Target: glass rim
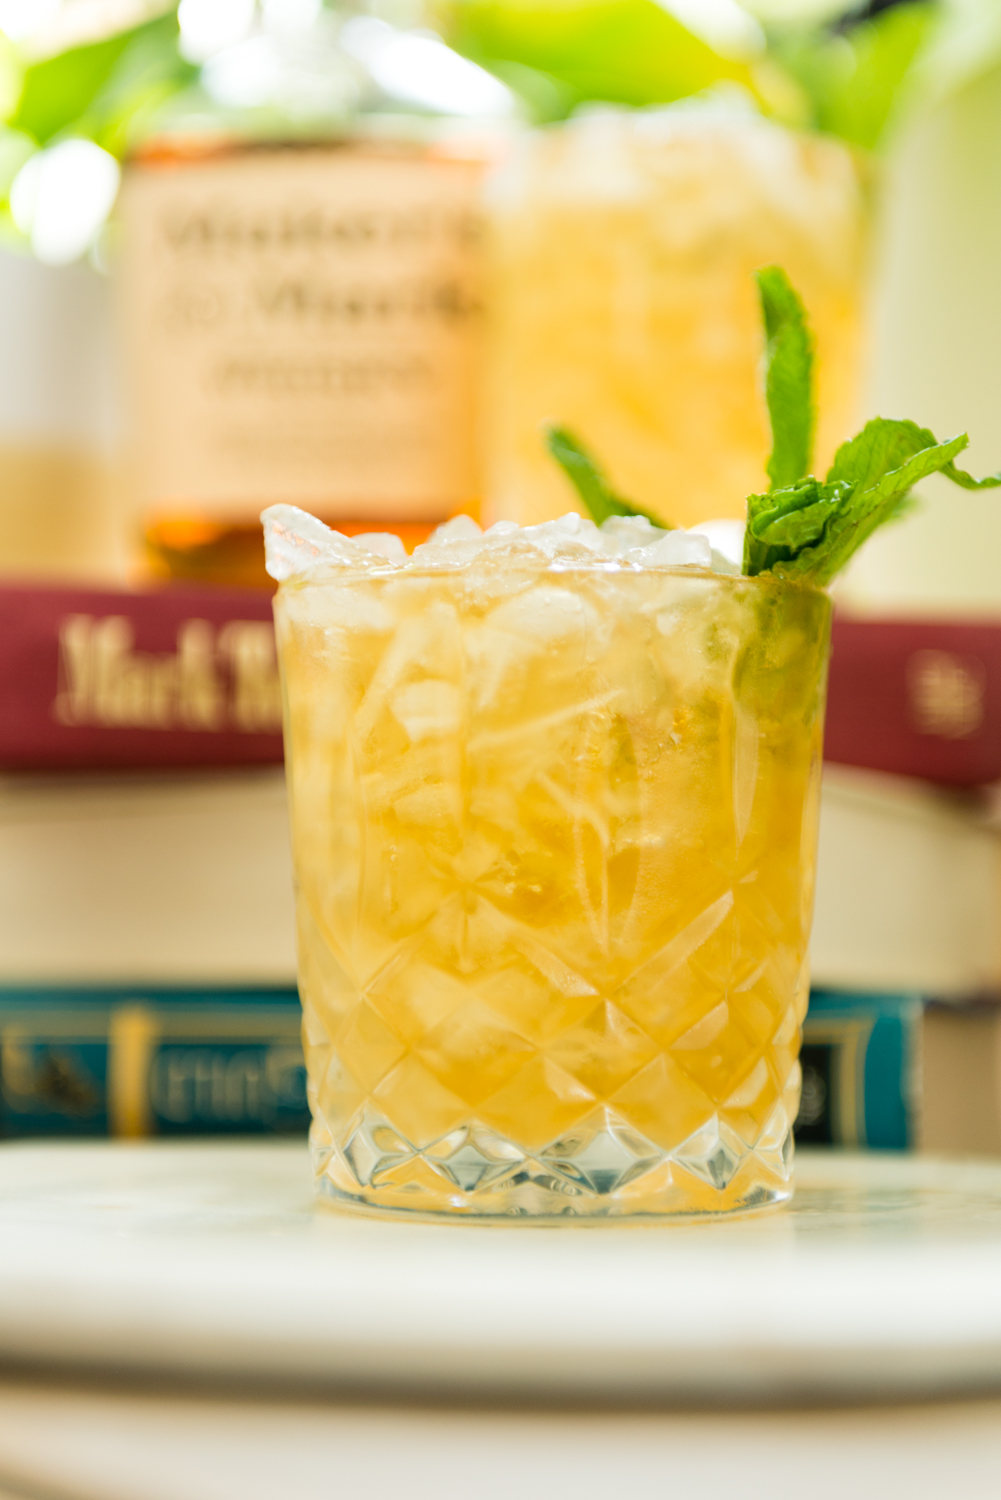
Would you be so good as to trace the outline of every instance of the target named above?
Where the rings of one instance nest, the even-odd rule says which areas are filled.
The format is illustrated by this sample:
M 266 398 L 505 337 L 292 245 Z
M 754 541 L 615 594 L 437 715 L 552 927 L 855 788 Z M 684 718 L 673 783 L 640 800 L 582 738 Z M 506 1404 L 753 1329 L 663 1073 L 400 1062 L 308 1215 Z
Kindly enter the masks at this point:
M 533 580 L 566 577 L 586 579 L 611 576 L 617 580 L 667 578 L 713 583 L 725 588 L 743 585 L 762 590 L 796 591 L 830 599 L 830 588 L 805 579 L 787 578 L 769 571 L 754 575 L 726 573 L 693 565 L 643 566 L 621 567 L 612 556 L 597 562 L 552 562 L 541 568 L 515 562 L 479 569 L 476 560 L 450 566 L 426 566 L 392 565 L 371 568 L 357 567 L 350 564 L 330 564 L 292 575 L 277 584 L 277 594 L 314 587 L 328 587 L 339 582 L 393 581 L 399 579 L 454 579 L 459 582 L 475 577 L 478 581 L 528 574 Z

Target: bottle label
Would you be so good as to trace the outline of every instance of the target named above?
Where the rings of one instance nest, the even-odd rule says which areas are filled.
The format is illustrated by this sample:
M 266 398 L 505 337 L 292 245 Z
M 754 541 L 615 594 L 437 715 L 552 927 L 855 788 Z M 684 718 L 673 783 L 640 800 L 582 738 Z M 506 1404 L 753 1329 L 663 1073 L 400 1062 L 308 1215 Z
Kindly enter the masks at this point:
M 267 504 L 287 501 L 335 519 L 436 520 L 476 500 L 475 398 L 482 305 L 478 163 L 355 146 L 253 149 L 192 161 L 136 164 L 127 173 L 122 202 L 121 294 L 130 355 L 126 395 L 131 404 L 135 482 L 147 515 L 164 517 L 181 513 L 245 522 Z

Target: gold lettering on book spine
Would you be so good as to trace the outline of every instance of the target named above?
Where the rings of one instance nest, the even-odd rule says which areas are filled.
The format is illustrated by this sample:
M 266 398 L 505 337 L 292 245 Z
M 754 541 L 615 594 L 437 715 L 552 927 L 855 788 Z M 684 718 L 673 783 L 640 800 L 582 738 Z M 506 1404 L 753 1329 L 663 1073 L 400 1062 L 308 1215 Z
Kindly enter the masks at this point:
M 911 716 L 919 733 L 954 739 L 968 738 L 981 728 L 985 718 L 986 674 L 983 664 L 975 658 L 962 658 L 950 652 L 935 650 L 919 650 L 911 656 L 906 665 L 906 678 Z
M 136 650 L 134 627 L 126 616 L 95 617 L 76 613 L 65 618 L 60 625 L 58 684 L 51 711 L 58 722 L 67 726 L 215 732 L 227 730 L 248 733 L 276 733 L 281 728 L 281 696 L 272 625 L 268 622 L 230 621 L 217 633 L 210 621 L 187 619 L 178 626 L 175 652 L 158 653 Z
M 218 645 L 230 664 L 233 686 L 231 705 L 231 719 L 234 727 L 245 732 L 266 732 L 281 726 L 281 688 L 277 669 L 273 626 L 267 622 L 231 621 L 221 630 Z
M 152 1124 L 149 1090 L 150 1069 L 158 1038 L 156 1015 L 146 1006 L 138 1002 L 115 1007 L 109 1020 L 107 1104 L 110 1134 L 127 1138 L 141 1138 L 151 1134 Z

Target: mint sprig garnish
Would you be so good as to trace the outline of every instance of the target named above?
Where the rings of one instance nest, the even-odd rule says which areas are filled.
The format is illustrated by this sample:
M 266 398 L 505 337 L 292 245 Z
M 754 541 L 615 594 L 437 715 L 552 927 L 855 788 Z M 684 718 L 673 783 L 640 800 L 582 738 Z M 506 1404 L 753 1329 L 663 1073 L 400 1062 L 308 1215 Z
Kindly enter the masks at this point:
M 965 490 L 1001 486 L 1001 472 L 978 479 L 956 466 L 954 460 L 969 444 L 965 433 L 940 443 L 930 430 L 908 420 L 873 418 L 857 435 L 840 446 L 824 481 L 809 474 L 816 413 L 813 389 L 814 342 L 802 303 L 783 269 L 772 265 L 756 272 L 765 332 L 764 387 L 773 445 L 765 468 L 772 485 L 766 493 L 747 496 L 743 572 L 748 577 L 766 573 L 825 587 L 878 527 L 906 511 L 913 485 L 937 471 Z M 642 515 L 664 530 L 670 526 L 615 493 L 581 443 L 564 429 L 553 426 L 546 431 L 547 446 L 567 474 L 597 525 L 613 515 Z
M 598 525 L 613 516 L 636 516 L 644 518 L 663 531 L 674 529 L 671 525 L 620 496 L 612 489 L 592 455 L 568 429 L 550 424 L 542 430 L 549 451 L 572 483 L 592 520 Z
M 841 481 L 826 485 L 811 476 L 776 490 L 748 497 L 743 572 L 750 576 L 791 566 L 805 552 L 822 543 L 845 498 L 851 493 L 852 486 Z
M 770 266 L 756 272 L 766 339 L 765 362 L 765 394 L 772 434 L 772 452 L 765 467 L 773 490 L 791 485 L 810 472 L 815 420 L 813 394 L 813 367 L 814 345 L 801 300 L 781 268 Z
M 765 389 L 774 445 L 767 469 L 772 485 L 768 494 L 748 496 L 743 573 L 752 576 L 765 572 L 826 586 L 877 528 L 901 514 L 914 484 L 938 471 L 964 488 L 990 488 L 1001 484 L 1001 473 L 978 480 L 955 466 L 954 459 L 969 443 L 965 433 L 940 443 L 931 431 L 907 420 L 876 418 L 839 448 L 823 483 L 807 474 L 810 447 L 803 434 L 813 433 L 812 342 L 802 305 L 782 269 L 770 266 L 757 273 L 766 330 Z
M 951 448 L 956 454 L 968 445 L 966 434 L 939 445 L 931 431 L 910 421 L 878 418 L 869 422 L 861 432 L 838 449 L 828 477 L 851 479 L 867 488 L 873 481 L 897 472 L 903 473 L 909 463 L 921 459 L 912 473 L 911 484 L 934 470 L 925 468 L 927 460 L 922 456 L 932 450 Z M 965 471 L 957 469 L 950 458 L 936 467 L 955 483 L 966 489 L 994 488 L 1001 484 L 1001 475 L 991 475 L 979 480 Z

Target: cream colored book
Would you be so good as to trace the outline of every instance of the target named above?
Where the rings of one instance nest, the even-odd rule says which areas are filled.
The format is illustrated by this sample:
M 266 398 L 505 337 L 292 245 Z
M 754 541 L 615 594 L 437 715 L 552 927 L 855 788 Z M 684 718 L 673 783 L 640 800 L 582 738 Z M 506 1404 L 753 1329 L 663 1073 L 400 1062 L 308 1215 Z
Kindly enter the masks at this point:
M 811 949 L 812 979 L 817 987 L 888 991 L 914 990 L 935 998 L 959 998 L 1001 990 L 1001 837 L 981 821 L 975 805 L 912 780 L 828 765 L 824 775 L 815 913 Z
M 0 777 L 0 984 L 28 983 L 78 984 L 118 981 L 153 983 L 292 984 L 295 977 L 292 890 L 284 777 L 281 768 L 207 774 Z
M 284 780 L 281 769 L 231 772 L 92 776 L 12 776 L 0 778 L 0 983 L 294 983 L 295 969 L 291 873 Z M 925 995 L 957 998 L 1001 990 L 1001 839 L 966 808 L 915 782 L 828 767 L 822 798 L 820 855 L 812 956 L 814 981 L 818 986 L 883 991 L 917 990 Z

